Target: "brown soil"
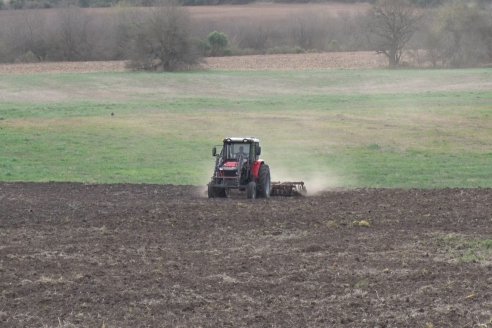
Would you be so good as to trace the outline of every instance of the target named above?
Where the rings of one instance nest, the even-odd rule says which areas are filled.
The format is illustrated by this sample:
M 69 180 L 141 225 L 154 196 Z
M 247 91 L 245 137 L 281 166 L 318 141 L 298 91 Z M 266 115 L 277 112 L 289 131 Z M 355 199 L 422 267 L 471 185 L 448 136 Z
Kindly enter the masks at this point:
M 218 70 L 232 70 L 236 71 L 255 70 L 255 71 L 302 70 L 337 69 L 379 68 L 387 66 L 386 61 L 384 57 L 373 52 L 342 52 L 338 53 L 320 53 L 298 54 L 262 55 L 240 56 L 205 58 L 201 66 L 203 69 Z M 79 73 L 102 72 L 121 72 L 126 70 L 124 61 L 97 61 L 95 62 L 60 62 L 38 63 L 12 64 L 0 64 L 0 74 L 22 74 L 45 73 Z
M 204 67 L 208 69 L 219 70 L 230 70 L 239 71 L 243 70 L 260 71 L 308 70 L 337 69 L 363 69 L 387 67 L 387 61 L 383 55 L 379 55 L 374 52 L 364 52 L 342 52 L 320 53 L 296 54 L 260 55 L 207 58 Z
M 102 72 L 118 72 L 126 70 L 124 61 L 94 61 L 92 62 L 55 62 L 33 63 L 4 64 L 0 64 L 0 74 L 22 74 L 45 73 L 79 73 Z
M 0 187 L 0 327 L 218 327 L 223 326 L 284 327 L 487 327 L 492 321 L 492 260 L 487 249 L 471 258 L 469 246 L 477 240 L 490 240 L 492 233 L 492 189 L 398 190 L 373 190 L 332 191 L 311 197 L 248 201 L 240 196 L 230 199 L 207 200 L 194 187 L 146 185 L 88 185 L 65 183 L 2 183 Z

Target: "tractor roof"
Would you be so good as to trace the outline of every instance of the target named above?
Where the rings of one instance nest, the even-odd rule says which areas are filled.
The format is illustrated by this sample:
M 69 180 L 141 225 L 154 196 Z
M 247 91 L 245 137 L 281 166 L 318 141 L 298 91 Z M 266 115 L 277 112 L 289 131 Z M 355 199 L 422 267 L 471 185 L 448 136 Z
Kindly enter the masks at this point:
M 254 137 L 228 137 L 223 140 L 224 143 L 252 143 L 256 142 L 259 143 L 260 141 L 260 140 Z

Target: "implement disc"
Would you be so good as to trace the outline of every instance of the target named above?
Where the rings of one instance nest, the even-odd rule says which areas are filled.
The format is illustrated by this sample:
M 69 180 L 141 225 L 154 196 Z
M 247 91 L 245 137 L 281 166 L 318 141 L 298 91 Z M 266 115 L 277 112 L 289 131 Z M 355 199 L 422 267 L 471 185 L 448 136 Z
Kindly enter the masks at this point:
M 271 196 L 304 196 L 308 193 L 307 192 L 305 185 L 303 181 L 298 181 L 300 182 L 272 182 L 271 191 Z

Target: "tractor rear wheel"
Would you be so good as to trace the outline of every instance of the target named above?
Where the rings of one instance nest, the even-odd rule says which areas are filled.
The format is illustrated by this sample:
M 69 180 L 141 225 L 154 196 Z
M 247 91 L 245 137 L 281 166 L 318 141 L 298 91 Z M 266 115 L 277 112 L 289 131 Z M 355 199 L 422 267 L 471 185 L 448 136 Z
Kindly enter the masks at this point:
M 258 189 L 258 196 L 262 198 L 268 198 L 270 197 L 271 187 L 271 183 L 269 166 L 265 164 L 263 164 L 260 168 L 259 172 Z
M 246 190 L 247 194 L 247 198 L 250 199 L 255 199 L 256 197 L 256 183 L 253 181 L 252 181 L 248 183 Z

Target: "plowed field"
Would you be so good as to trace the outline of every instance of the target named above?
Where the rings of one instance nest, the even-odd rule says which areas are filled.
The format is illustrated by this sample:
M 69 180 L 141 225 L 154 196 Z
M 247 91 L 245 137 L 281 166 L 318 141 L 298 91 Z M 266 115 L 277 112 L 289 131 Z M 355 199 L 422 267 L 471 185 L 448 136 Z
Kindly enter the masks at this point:
M 305 198 L 279 198 L 249 201 L 238 195 L 231 199 L 208 200 L 196 187 L 145 185 L 89 185 L 65 183 L 2 183 L 0 187 L 0 327 L 242 327 L 490 327 L 492 318 L 492 189 L 400 190 L 388 189 L 336 190 Z
M 309 70 L 328 69 L 353 69 L 376 68 L 386 67 L 387 63 L 384 57 L 373 52 L 342 52 L 336 53 L 319 53 L 297 54 L 263 55 L 216 57 L 205 58 L 200 67 L 207 70 L 242 71 L 248 70 L 263 71 Z M 56 62 L 36 63 L 14 64 L 0 64 L 0 74 L 22 74 L 45 73 L 78 73 L 101 72 L 121 72 L 127 70 L 124 61 L 95 61 L 93 62 Z

